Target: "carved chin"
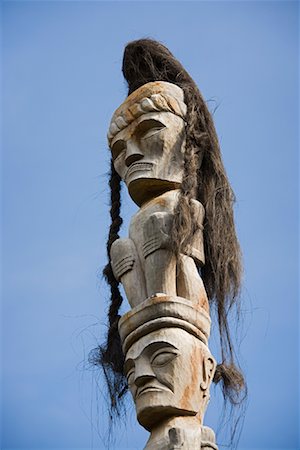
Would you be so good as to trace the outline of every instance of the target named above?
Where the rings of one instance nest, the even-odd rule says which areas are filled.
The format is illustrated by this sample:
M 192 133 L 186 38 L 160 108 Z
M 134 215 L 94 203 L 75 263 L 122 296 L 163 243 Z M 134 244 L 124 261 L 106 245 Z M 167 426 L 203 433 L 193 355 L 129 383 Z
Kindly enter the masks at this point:
M 148 403 L 142 406 L 138 404 L 139 402 L 136 403 L 137 415 L 138 422 L 146 429 L 149 431 L 157 424 L 172 417 L 191 416 L 196 416 L 199 411 L 189 410 L 170 405 L 163 402 L 159 403 L 151 402 L 148 397 Z
M 131 175 L 130 180 L 127 184 L 129 193 L 134 202 L 139 206 L 140 206 L 145 202 L 164 193 L 165 192 L 179 188 L 181 183 L 177 181 L 164 180 L 158 179 L 153 178 L 152 170 L 144 173 L 140 172 L 136 172 Z

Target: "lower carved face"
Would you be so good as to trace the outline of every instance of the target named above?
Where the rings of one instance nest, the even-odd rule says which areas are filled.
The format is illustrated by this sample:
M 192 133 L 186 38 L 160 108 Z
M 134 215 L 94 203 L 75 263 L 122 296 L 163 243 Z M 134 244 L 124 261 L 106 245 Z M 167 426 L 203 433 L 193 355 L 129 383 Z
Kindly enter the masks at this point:
M 116 135 L 111 143 L 112 155 L 116 171 L 125 182 L 132 198 L 139 205 L 148 200 L 170 189 L 178 188 L 182 180 L 183 170 L 183 156 L 185 137 L 185 124 L 182 118 L 170 112 L 151 112 L 141 116 Z
M 209 352 L 208 348 L 199 340 L 182 329 L 176 328 L 166 328 L 148 334 L 133 344 L 126 354 L 125 368 L 130 390 L 136 405 L 137 417 L 141 425 L 150 430 L 157 423 L 166 418 L 175 416 L 198 415 L 201 420 L 209 398 L 208 390 L 215 368 L 215 363 Z

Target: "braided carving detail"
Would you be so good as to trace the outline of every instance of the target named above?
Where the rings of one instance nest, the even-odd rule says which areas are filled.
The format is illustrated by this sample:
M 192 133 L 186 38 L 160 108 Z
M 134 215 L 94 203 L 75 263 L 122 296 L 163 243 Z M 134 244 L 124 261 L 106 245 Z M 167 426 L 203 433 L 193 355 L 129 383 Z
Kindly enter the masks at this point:
M 112 140 L 118 133 L 143 114 L 151 112 L 170 112 L 182 118 L 185 117 L 187 108 L 185 104 L 177 99 L 166 94 L 160 93 L 153 94 L 149 97 L 145 97 L 132 105 L 115 118 L 115 114 L 112 119 L 107 137 L 110 144 Z

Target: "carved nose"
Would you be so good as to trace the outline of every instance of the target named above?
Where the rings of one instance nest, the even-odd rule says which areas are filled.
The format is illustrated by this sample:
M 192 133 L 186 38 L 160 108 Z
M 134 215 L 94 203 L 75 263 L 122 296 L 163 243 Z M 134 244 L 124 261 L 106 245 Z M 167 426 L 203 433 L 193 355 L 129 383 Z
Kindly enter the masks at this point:
M 143 158 L 144 155 L 141 152 L 136 144 L 130 141 L 127 142 L 126 150 L 125 163 L 127 167 L 128 167 L 135 162 Z
M 135 381 L 135 383 L 137 387 L 141 387 L 144 386 L 147 382 L 152 380 L 156 377 L 150 374 L 144 374 L 142 375 L 136 376 Z
M 155 378 L 155 375 L 152 370 L 151 366 L 148 361 L 147 361 L 143 358 L 139 359 L 137 359 L 135 363 L 135 377 L 134 382 L 137 387 L 141 387 L 147 383 L 149 381 Z

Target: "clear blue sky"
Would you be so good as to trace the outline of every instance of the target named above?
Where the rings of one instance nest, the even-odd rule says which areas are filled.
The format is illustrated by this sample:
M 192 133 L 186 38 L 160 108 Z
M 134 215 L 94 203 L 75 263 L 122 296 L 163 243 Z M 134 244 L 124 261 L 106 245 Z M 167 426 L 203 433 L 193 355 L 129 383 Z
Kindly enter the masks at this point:
M 97 371 L 89 369 L 87 362 L 89 350 L 102 340 L 105 330 L 108 291 L 99 274 L 105 263 L 105 243 L 109 222 L 107 176 L 109 157 L 106 141 L 106 134 L 111 114 L 124 99 L 126 91 L 120 68 L 124 46 L 129 40 L 147 36 L 163 41 L 192 75 L 212 109 L 219 106 L 214 115 L 226 167 L 237 197 L 236 222 L 244 257 L 245 273 L 241 304 L 244 315 L 244 336 L 239 355 L 249 384 L 249 401 L 239 449 L 298 449 L 299 364 L 298 253 L 298 3 L 285 1 L 237 2 L 139 2 L 3 1 L 2 6 L 3 39 L 2 44 L 3 76 L 3 228 L 2 373 L 2 449 L 105 449 L 106 411 L 102 380 Z M 136 424 L 133 409 L 128 401 L 128 421 L 121 420 L 115 431 L 115 449 L 141 450 L 148 434 Z M 221 394 L 217 387 L 213 392 L 205 423 L 217 428 Z M 124 191 L 123 210 L 125 225 L 135 208 Z

